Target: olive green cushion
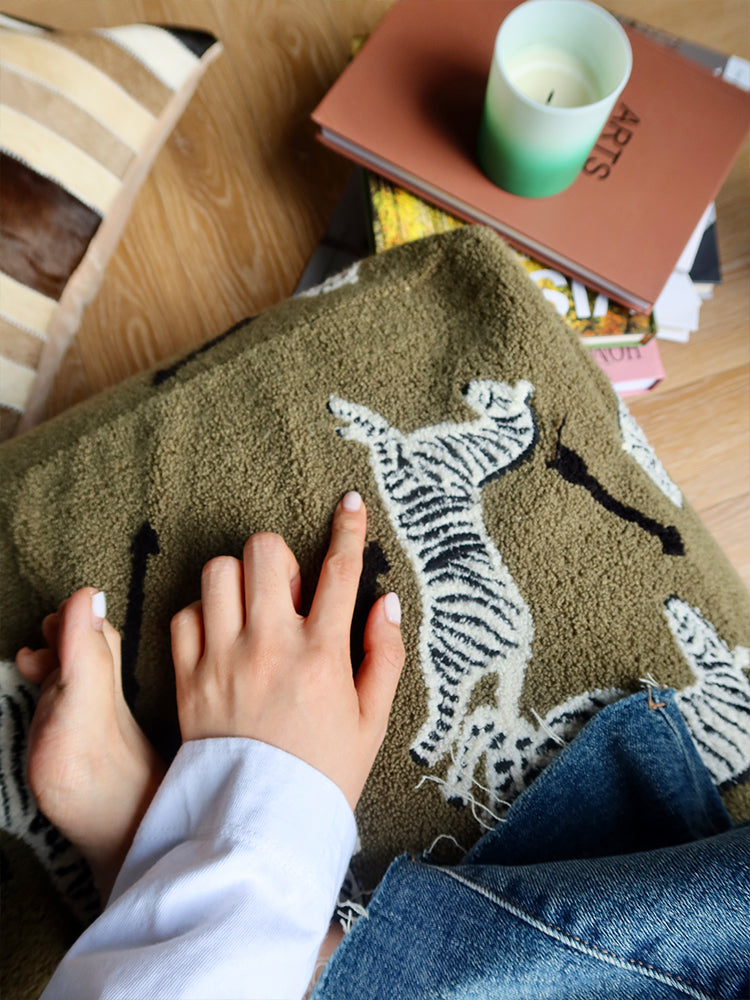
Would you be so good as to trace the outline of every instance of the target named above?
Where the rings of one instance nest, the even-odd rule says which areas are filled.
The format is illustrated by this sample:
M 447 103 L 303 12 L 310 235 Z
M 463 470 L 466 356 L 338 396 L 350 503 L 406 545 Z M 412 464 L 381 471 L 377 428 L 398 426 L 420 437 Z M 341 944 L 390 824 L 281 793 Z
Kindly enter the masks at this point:
M 1 657 L 10 661 L 19 645 L 40 642 L 39 621 L 73 590 L 85 584 L 105 589 L 111 621 L 123 632 L 124 687 L 138 721 L 167 756 L 179 742 L 168 626 L 171 615 L 198 596 L 201 565 L 217 553 L 240 555 L 245 538 L 259 529 L 281 532 L 299 559 L 309 600 L 327 543 L 333 507 L 349 488 L 363 493 L 369 514 L 365 567 L 353 638 L 355 658 L 367 609 L 376 595 L 394 589 L 401 596 L 407 658 L 385 741 L 357 810 L 362 850 L 353 858 L 353 875 L 365 889 L 373 887 L 394 855 L 427 847 L 444 832 L 468 847 L 594 711 L 641 686 L 643 677 L 673 688 L 704 759 L 735 817 L 750 817 L 747 656 L 750 639 L 750 597 L 591 360 L 498 238 L 483 228 L 467 228 L 368 258 L 313 295 L 285 302 L 194 353 L 142 375 L 0 449 Z M 68 885 L 33 826 L 34 802 L 24 799 L 22 773 L 9 750 L 1 759 L 9 834 L 27 841 L 58 887 Z M 33 694 L 9 665 L 3 677 L 8 704 L 16 705 L 15 747 L 22 746 Z M 65 946 L 58 922 L 45 915 L 45 949 Z M 6 852 L 10 871 L 30 863 L 31 853 Z

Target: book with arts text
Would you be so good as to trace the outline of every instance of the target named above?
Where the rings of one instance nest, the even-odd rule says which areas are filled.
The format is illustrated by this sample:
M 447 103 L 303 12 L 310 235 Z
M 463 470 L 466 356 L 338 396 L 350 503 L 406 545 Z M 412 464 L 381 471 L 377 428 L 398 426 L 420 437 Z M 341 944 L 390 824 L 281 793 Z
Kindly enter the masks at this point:
M 633 51 L 633 72 L 582 172 L 571 187 L 557 195 L 539 199 L 521 198 L 499 189 L 481 172 L 474 152 L 495 35 L 502 20 L 515 4 L 506 0 L 431 0 L 426 17 L 423 0 L 398 0 L 312 115 L 324 143 L 463 219 L 489 224 L 525 253 L 638 311 L 650 312 L 708 204 L 713 201 L 750 129 L 750 95 L 633 27 L 627 27 Z
M 636 313 L 626 307 L 610 301 L 604 294 L 592 292 L 576 280 L 569 280 L 558 271 L 548 268 L 542 263 L 519 252 L 519 261 L 544 294 L 579 337 L 580 342 L 587 348 L 610 347 L 644 343 L 654 336 L 656 327 L 653 316 Z M 378 253 L 398 245 L 465 225 L 461 220 L 387 180 L 368 171 L 366 175 L 371 221 L 373 249 Z

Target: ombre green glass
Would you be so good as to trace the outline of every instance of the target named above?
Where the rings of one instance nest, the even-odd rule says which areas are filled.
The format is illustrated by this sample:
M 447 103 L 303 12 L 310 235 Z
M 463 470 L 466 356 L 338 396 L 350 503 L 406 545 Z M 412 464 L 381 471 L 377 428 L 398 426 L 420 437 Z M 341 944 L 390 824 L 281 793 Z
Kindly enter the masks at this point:
M 530 197 L 546 197 L 562 191 L 575 181 L 630 75 L 632 55 L 626 32 L 610 14 L 588 0 L 528 0 L 510 13 L 501 26 L 496 39 L 478 140 L 478 159 L 483 170 L 495 184 L 514 194 Z M 585 84 L 581 89 L 585 103 L 559 106 L 556 102 L 556 84 L 571 67 L 578 67 Z M 535 91 L 550 94 L 545 104 L 523 92 L 531 78 Z

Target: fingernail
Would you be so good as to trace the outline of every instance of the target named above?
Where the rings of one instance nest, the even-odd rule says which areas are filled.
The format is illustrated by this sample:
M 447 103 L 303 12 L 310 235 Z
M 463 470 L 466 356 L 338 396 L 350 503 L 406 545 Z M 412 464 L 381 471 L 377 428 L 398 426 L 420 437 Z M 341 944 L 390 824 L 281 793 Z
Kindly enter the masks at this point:
M 384 603 L 385 618 L 391 623 L 397 625 L 401 625 L 401 606 L 398 594 L 391 592 L 385 596 Z
M 92 595 L 91 606 L 94 628 L 101 628 L 101 623 L 106 617 L 107 612 L 106 597 L 103 591 L 99 591 Z
M 342 503 L 343 509 L 352 512 L 358 511 L 361 507 L 362 503 L 362 497 L 357 491 L 349 491 L 343 498 Z

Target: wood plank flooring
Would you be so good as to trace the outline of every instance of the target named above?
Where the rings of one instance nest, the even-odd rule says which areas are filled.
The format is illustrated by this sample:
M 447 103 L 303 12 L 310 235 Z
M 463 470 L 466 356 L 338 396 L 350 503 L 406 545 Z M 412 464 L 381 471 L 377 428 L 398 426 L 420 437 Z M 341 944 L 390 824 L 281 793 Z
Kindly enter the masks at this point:
M 222 38 L 226 52 L 210 68 L 145 183 L 100 292 L 86 312 L 79 335 L 65 357 L 51 400 L 51 415 L 180 349 L 196 345 L 288 295 L 323 231 L 347 180 L 349 164 L 316 143 L 309 114 L 347 62 L 352 35 L 370 32 L 389 8 L 391 0 L 2 0 L 3 11 L 69 29 L 144 20 L 201 26 Z M 661 342 L 667 380 L 652 393 L 632 400 L 629 405 L 666 466 L 750 587 L 750 144 L 746 146 L 718 196 L 718 228 L 725 282 L 701 311 L 701 330 L 685 345 Z M 700 43 L 750 59 L 750 19 L 746 0 L 619 0 L 615 10 Z

